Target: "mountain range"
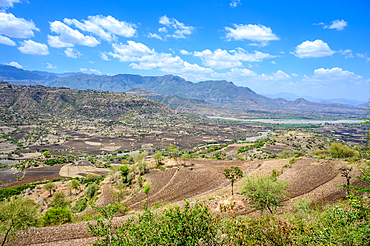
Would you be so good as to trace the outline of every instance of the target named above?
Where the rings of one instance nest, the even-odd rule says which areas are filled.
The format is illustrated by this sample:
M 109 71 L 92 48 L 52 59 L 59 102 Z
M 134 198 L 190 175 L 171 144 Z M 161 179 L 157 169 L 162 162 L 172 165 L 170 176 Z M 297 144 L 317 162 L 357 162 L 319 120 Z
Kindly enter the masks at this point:
M 78 74 L 68 74 L 60 75 L 49 73 L 43 73 L 39 71 L 28 71 L 5 65 L 0 65 L 0 80 L 13 84 L 22 85 L 42 85 L 52 87 L 64 87 L 81 90 L 92 90 L 116 92 L 125 92 L 131 90 L 131 93 L 146 97 L 165 104 L 176 110 L 208 114 L 213 112 L 213 115 L 221 113 L 226 113 L 243 117 L 260 116 L 267 117 L 297 117 L 304 118 L 321 117 L 332 118 L 355 117 L 357 118 L 363 116 L 365 112 L 354 107 L 338 103 L 316 102 L 311 102 L 303 98 L 299 98 L 292 101 L 281 98 L 270 98 L 256 93 L 247 87 L 236 86 L 234 83 L 223 80 L 205 81 L 194 83 L 186 80 L 178 76 L 169 75 L 161 76 L 144 76 L 128 74 L 120 74 L 112 76 L 104 75 Z M 131 89 L 146 89 L 140 91 Z
M 312 102 L 331 103 L 337 103 L 349 105 L 359 106 L 361 107 L 362 105 L 368 103 L 365 101 L 361 101 L 343 98 L 327 99 L 321 98 L 317 98 L 309 96 L 303 95 L 304 96 L 299 96 L 293 93 L 279 92 L 281 93 L 271 94 L 260 94 L 262 95 L 271 98 L 275 99 L 277 98 L 281 98 L 292 101 L 298 99 L 299 97 Z

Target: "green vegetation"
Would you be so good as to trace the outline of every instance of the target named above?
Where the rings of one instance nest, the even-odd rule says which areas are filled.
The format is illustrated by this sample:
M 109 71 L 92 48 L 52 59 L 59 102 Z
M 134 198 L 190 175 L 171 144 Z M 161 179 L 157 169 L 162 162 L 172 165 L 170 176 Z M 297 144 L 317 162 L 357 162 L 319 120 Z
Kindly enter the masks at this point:
M 22 230 L 24 231 L 31 227 L 38 226 L 40 219 L 38 207 L 33 200 L 25 198 L 24 199 L 14 196 L 12 198 L 6 201 L 0 202 L 0 234 L 5 235 L 2 242 L 2 246 L 14 239 L 17 231 Z
M 277 207 L 282 205 L 282 199 L 286 198 L 288 186 L 286 182 L 281 181 L 275 178 L 268 176 L 264 176 L 254 175 L 256 176 L 246 177 L 242 188 L 241 193 L 247 197 L 251 206 L 256 209 L 262 212 L 267 209 L 273 215 L 273 210 Z
M 243 172 L 238 168 L 240 167 L 233 167 L 233 166 L 229 169 L 225 169 L 223 175 L 224 173 L 225 178 L 229 179 L 231 182 L 232 192 L 232 196 L 233 194 L 233 192 L 234 182 L 238 179 L 242 177 L 243 177 Z

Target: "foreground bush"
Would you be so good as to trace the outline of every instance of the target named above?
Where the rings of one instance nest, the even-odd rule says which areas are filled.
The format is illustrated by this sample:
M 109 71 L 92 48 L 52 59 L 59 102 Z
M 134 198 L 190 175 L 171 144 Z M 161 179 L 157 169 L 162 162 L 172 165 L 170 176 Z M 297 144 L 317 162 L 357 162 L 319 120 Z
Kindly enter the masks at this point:
M 369 245 L 370 239 L 370 215 L 369 202 L 364 200 L 359 196 L 353 196 L 347 201 L 324 207 L 319 207 L 315 210 L 310 207 L 308 202 L 299 204 L 296 210 L 282 215 L 270 215 L 265 213 L 259 218 L 249 218 L 243 217 L 221 219 L 219 215 L 211 214 L 206 205 L 198 203 L 191 207 L 188 202 L 183 209 L 176 207 L 169 208 L 158 214 L 144 207 L 144 212 L 136 218 L 124 223 L 117 227 L 113 225 L 112 220 L 115 211 L 112 206 L 98 209 L 107 220 L 98 220 L 96 224 L 89 224 L 90 232 L 99 239 L 93 245 Z
M 90 232 L 99 239 L 93 245 L 185 245 L 196 245 L 200 244 L 207 245 L 218 245 L 220 240 L 220 230 L 222 220 L 217 216 L 211 214 L 207 207 L 197 202 L 192 208 L 187 201 L 184 208 L 175 207 L 166 209 L 162 214 L 155 214 L 144 206 L 144 212 L 136 218 L 124 223 L 119 227 L 114 227 L 111 221 L 115 212 L 113 206 L 102 209 L 98 208 L 99 212 L 101 212 L 108 221 L 98 220 L 96 225 L 89 224 Z

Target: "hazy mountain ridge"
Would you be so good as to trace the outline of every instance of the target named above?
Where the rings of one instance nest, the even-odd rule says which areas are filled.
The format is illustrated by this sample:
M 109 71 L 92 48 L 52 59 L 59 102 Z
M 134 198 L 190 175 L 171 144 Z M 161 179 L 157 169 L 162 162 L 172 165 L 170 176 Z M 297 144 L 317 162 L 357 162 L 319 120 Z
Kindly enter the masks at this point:
M 199 99 L 187 98 L 181 97 L 176 95 L 172 95 L 164 96 L 142 88 L 133 88 L 126 92 L 126 93 L 130 94 L 134 94 L 164 104 L 168 106 L 173 110 L 184 112 L 196 113 L 200 114 L 209 115 L 216 115 L 220 113 L 226 113 L 224 109 L 222 109 L 215 105 L 204 100 Z
M 335 103 L 324 103 L 310 102 L 304 99 L 297 99 L 293 101 L 289 101 L 284 99 L 273 99 L 258 94 L 249 88 L 237 86 L 230 82 L 224 80 L 206 81 L 195 83 L 186 80 L 178 76 L 171 75 L 159 76 L 145 76 L 126 74 L 120 74 L 112 76 L 101 75 L 77 74 L 61 78 L 51 80 L 49 76 L 44 76 L 42 80 L 37 81 L 33 80 L 19 80 L 21 81 L 10 80 L 11 83 L 32 84 L 39 83 L 46 86 L 57 87 L 66 87 L 81 90 L 95 90 L 117 92 L 122 92 L 127 91 L 133 88 L 142 88 L 164 96 L 177 96 L 202 100 L 227 110 L 231 110 L 239 112 L 245 112 L 241 114 L 254 115 L 279 116 L 300 117 L 317 117 L 314 115 L 325 114 L 325 117 L 358 117 L 364 115 L 364 112 L 349 106 Z M 184 101 L 180 103 L 177 97 L 177 103 L 171 105 L 174 107 L 178 104 L 184 104 Z M 24 75 L 22 78 L 28 78 L 33 76 L 27 70 L 28 77 Z M 18 69 L 20 75 L 24 70 Z
M 355 100 L 343 98 L 328 99 L 318 98 L 313 97 L 304 95 L 303 96 L 299 96 L 293 93 L 279 92 L 281 93 L 273 94 L 260 94 L 273 99 L 282 98 L 286 100 L 293 101 L 299 98 L 303 98 L 311 102 L 331 103 L 338 103 L 348 105 L 352 105 L 361 106 L 362 104 L 366 104 L 366 102 L 364 101 Z

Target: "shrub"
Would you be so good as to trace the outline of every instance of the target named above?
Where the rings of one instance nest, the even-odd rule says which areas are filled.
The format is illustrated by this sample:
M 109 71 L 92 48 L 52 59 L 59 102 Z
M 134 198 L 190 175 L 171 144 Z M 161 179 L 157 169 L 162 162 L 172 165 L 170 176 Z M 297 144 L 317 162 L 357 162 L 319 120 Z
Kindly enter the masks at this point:
M 272 215 L 274 208 L 282 205 L 282 201 L 286 196 L 288 187 L 287 183 L 271 177 L 269 176 L 262 176 L 254 175 L 256 176 L 247 177 L 244 181 L 241 193 L 246 196 L 249 200 L 250 205 L 254 208 L 262 212 L 267 209 Z
M 43 217 L 43 221 L 45 226 L 50 226 L 59 225 L 67 223 L 70 223 L 72 220 L 72 215 L 70 209 L 67 207 L 56 207 L 48 210 L 46 212 Z
M 87 197 L 90 199 L 94 197 L 98 190 L 98 185 L 96 183 L 92 183 L 88 185 L 85 192 Z

